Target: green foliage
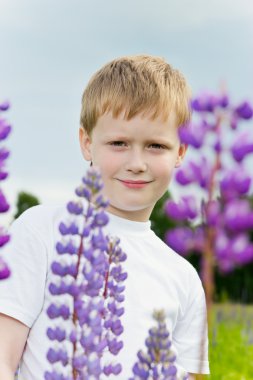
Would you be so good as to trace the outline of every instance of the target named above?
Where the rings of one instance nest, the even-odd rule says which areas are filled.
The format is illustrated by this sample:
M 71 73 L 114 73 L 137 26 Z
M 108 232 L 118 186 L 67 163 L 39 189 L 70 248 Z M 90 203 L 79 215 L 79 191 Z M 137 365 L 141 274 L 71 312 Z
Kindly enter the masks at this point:
M 18 218 L 23 212 L 29 208 L 39 204 L 40 203 L 37 197 L 29 193 L 25 192 L 19 192 L 17 197 L 16 208 L 17 210 L 15 216 L 14 214 L 14 219 Z
M 161 199 L 157 202 L 153 210 L 150 218 L 152 226 L 153 231 L 155 232 L 157 236 L 164 240 L 165 235 L 168 230 L 176 227 L 176 222 L 172 219 L 165 215 L 164 211 L 164 207 L 167 200 L 171 199 L 171 195 L 168 190 L 166 192 Z
M 253 329 L 253 306 L 232 305 L 226 304 L 228 305 L 218 305 L 214 307 L 209 339 L 210 339 L 209 349 L 210 367 L 211 373 L 210 380 L 253 380 Z
M 246 304 L 249 304 L 253 302 L 253 262 L 248 264 L 242 267 L 238 267 L 230 273 L 221 273 L 216 267 L 214 270 L 214 278 L 215 288 L 214 301 L 217 302 L 238 302 Z M 194 253 L 186 257 L 186 258 L 196 269 L 198 273 L 201 273 L 201 254 Z
M 216 271 L 215 276 L 215 284 L 216 288 L 215 297 L 215 301 L 221 302 L 227 297 L 231 302 L 253 303 L 253 275 L 252 277 L 253 270 L 253 263 L 250 263 L 244 266 L 236 268 L 233 272 L 226 274 L 222 274 Z

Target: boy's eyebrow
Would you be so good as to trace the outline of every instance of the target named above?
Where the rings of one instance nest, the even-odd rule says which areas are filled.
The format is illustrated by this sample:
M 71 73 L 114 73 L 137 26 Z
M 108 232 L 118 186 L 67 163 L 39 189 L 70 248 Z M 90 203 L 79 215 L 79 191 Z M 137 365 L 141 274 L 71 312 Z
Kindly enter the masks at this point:
M 125 135 L 120 134 L 120 135 L 116 133 L 112 133 L 112 134 L 105 135 L 104 138 L 106 140 L 108 139 L 119 140 L 125 139 L 130 140 L 128 139 L 130 138 Z

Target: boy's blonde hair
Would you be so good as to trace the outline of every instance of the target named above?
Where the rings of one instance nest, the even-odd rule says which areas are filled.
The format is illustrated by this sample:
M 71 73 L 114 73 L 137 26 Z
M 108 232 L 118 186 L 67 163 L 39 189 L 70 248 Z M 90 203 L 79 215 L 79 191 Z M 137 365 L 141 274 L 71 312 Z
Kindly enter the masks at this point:
M 95 126 L 99 117 L 108 112 L 112 112 L 113 117 L 118 117 L 121 112 L 124 111 L 124 119 L 129 120 L 138 114 L 148 115 L 152 119 L 161 118 L 166 121 L 172 109 L 176 112 L 178 126 L 189 121 L 191 113 L 189 104 L 190 96 L 190 91 L 185 79 L 182 74 L 167 63 L 163 58 L 146 55 L 139 55 L 135 56 L 128 56 L 115 59 L 104 66 L 92 76 L 83 94 L 80 124 L 89 135 Z

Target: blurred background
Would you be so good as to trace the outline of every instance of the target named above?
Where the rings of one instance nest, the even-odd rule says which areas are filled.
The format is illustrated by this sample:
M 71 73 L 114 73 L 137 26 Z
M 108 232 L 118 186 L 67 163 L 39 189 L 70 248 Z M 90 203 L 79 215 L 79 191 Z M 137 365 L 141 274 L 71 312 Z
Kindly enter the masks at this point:
M 239 103 L 244 100 L 253 103 L 253 0 L 129 0 L 124 2 L 117 0 L 0 0 L 0 102 L 11 101 L 11 109 L 5 115 L 13 126 L 13 131 L 6 144 L 12 152 L 7 164 L 11 177 L 1 185 L 11 205 L 8 219 L 16 217 L 26 208 L 37 203 L 64 203 L 69 200 L 88 166 L 81 156 L 78 139 L 79 117 L 82 93 L 91 75 L 105 63 L 121 55 L 146 54 L 162 56 L 172 65 L 184 73 L 195 95 L 207 90 L 217 93 L 220 88 L 226 88 L 233 103 Z M 238 268 L 232 273 L 224 275 L 215 270 L 214 305 L 210 327 L 210 355 L 213 380 L 253 380 L 253 263 Z M 162 211 L 167 198 L 178 199 L 186 190 L 173 180 L 168 194 L 159 202 L 152 215 L 153 228 L 162 239 L 168 229 L 175 227 L 175 221 L 167 218 Z M 200 256 L 192 254 L 188 258 L 200 273 Z M 247 168 L 252 175 L 253 160 L 247 162 Z M 253 232 L 249 231 L 251 242 L 253 242 Z M 187 155 L 191 160 L 192 150 Z M 252 191 L 250 200 L 253 208 Z
M 190 84 L 194 94 L 206 89 L 216 91 L 222 86 L 226 86 L 233 100 L 253 99 L 253 78 L 252 74 L 253 60 L 253 4 L 251 0 L 176 0 L 129 0 L 125 2 L 117 0 L 72 0 L 0 0 L 0 101 L 10 100 L 12 105 L 7 117 L 13 126 L 13 132 L 8 142 L 8 146 L 12 151 L 8 166 L 11 176 L 3 185 L 12 205 L 19 190 L 34 193 L 44 203 L 65 202 L 71 195 L 87 167 L 80 153 L 78 136 L 80 105 L 82 92 L 90 76 L 105 63 L 121 55 L 145 53 L 162 56 L 170 63 L 184 73 Z M 171 190 L 176 196 L 179 189 L 172 183 Z

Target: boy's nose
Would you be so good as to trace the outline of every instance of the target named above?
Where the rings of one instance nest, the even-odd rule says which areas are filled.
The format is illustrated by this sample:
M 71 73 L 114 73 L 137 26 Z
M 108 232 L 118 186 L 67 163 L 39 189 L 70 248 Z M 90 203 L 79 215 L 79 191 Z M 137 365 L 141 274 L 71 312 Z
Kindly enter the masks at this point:
M 144 158 L 144 155 L 139 152 L 130 151 L 128 156 L 126 164 L 126 169 L 127 171 L 131 171 L 134 173 L 145 172 L 147 169 L 147 164 Z

